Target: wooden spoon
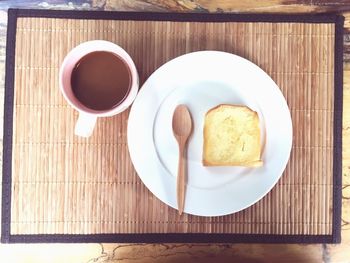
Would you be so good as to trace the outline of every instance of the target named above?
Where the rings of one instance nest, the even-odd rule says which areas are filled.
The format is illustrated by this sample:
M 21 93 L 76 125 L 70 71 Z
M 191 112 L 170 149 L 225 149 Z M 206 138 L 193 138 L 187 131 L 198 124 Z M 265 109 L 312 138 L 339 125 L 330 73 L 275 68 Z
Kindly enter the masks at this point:
M 185 105 L 178 105 L 175 110 L 173 115 L 172 124 L 173 132 L 179 146 L 179 160 L 178 164 L 177 187 L 177 202 L 179 214 L 181 215 L 184 209 L 185 193 L 185 188 L 187 168 L 186 148 L 188 139 L 192 132 L 192 119 L 190 113 L 188 109 Z

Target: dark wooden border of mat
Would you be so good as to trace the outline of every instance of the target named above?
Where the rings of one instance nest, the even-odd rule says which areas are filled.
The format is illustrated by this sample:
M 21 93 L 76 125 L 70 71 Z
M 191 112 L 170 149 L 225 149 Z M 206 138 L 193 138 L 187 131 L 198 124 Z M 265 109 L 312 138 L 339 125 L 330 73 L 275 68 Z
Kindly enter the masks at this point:
M 5 98 L 4 109 L 3 167 L 2 196 L 2 210 L 1 243 L 21 243 L 58 242 L 62 243 L 81 242 L 155 243 L 165 242 L 206 243 L 211 242 L 232 243 L 340 243 L 341 217 L 342 157 L 342 118 L 343 96 L 343 33 L 344 17 L 335 14 L 323 15 L 281 15 L 259 14 L 220 14 L 198 13 L 151 13 L 129 12 L 80 11 L 39 10 L 21 9 L 8 9 L 8 22 L 6 52 Z M 335 87 L 334 108 L 334 119 L 333 188 L 333 222 L 331 235 L 282 235 L 260 234 L 201 234 L 189 233 L 185 234 L 177 233 L 162 234 L 158 233 L 136 234 L 89 234 L 85 235 L 71 234 L 45 234 L 23 235 L 11 235 L 10 229 L 11 221 L 11 187 L 12 153 L 14 86 L 14 76 L 16 25 L 18 17 L 39 17 L 81 19 L 145 20 L 160 21 L 185 21 L 208 22 L 278 22 L 335 23 L 335 56 L 334 83 Z

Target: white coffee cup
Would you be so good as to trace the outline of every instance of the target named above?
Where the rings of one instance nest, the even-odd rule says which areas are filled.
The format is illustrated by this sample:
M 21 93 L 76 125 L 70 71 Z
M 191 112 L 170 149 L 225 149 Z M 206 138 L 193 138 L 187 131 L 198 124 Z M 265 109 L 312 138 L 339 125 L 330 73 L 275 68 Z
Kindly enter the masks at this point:
M 115 115 L 127 109 L 133 102 L 137 94 L 139 87 L 139 78 L 135 64 L 129 54 L 121 47 L 111 42 L 102 40 L 94 40 L 92 41 L 84 42 L 71 50 L 64 59 L 60 68 L 59 77 L 59 84 L 62 94 L 70 105 L 79 112 L 79 117 L 75 127 L 75 134 L 84 137 L 89 137 L 92 133 L 98 117 L 107 117 Z M 124 61 L 128 68 L 131 76 L 131 82 L 129 91 L 122 101 L 112 108 L 107 110 L 95 110 L 87 107 L 76 98 L 73 92 L 71 84 L 71 77 L 73 70 L 78 62 L 85 56 L 95 51 L 104 51 L 112 53 L 116 55 Z

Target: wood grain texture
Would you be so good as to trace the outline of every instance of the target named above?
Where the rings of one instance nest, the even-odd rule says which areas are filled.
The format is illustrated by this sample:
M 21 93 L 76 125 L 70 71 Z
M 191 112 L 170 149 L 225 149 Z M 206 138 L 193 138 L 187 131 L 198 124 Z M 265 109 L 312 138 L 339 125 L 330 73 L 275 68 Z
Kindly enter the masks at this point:
M 229 0 L 221 0 L 217 1 L 205 0 L 71 0 L 49 0 L 45 1 L 27 0 L 4 0 L 0 2 L 0 9 L 5 9 L 10 7 L 23 8 L 67 9 L 86 10 L 108 10 L 131 11 L 160 12 L 214 12 L 253 13 L 325 13 L 329 12 L 341 13 L 347 17 L 350 10 L 350 5 L 348 0 L 319 0 L 315 1 L 307 0 L 255 0 L 251 1 Z M 350 62 L 350 33 L 348 20 L 346 18 L 344 44 L 345 44 L 344 57 L 346 62 Z
M 180 215 L 183 213 L 184 209 L 186 193 L 187 171 L 187 144 L 188 140 L 192 133 L 193 129 L 193 123 L 191 115 L 188 109 L 185 105 L 179 105 L 175 110 L 173 115 L 172 124 L 173 134 L 178 144 L 179 153 L 178 156 L 178 164 L 176 189 L 177 195 L 177 203 L 179 214 Z
M 174 11 L 187 11 L 222 12 L 241 12 L 259 13 L 263 12 L 265 13 L 269 12 L 274 13 L 295 13 L 314 12 L 318 13 L 325 12 L 340 12 L 349 11 L 350 7 L 347 0 L 337 0 L 333 1 L 321 0 L 316 1 L 304 0 L 267 0 L 261 1 L 257 0 L 245 1 L 236 1 L 218 0 L 214 1 L 208 0 L 183 0 L 179 1 L 175 0 L 148 0 L 144 1 L 114 0 L 92 0 L 92 6 L 101 7 L 108 9 L 116 9 L 125 8 L 129 9 L 142 8 L 161 8 Z
M 8 262 L 144 262 L 149 259 L 153 262 L 177 262 L 185 258 L 193 262 L 211 262 L 218 259 L 218 262 L 260 262 L 281 262 L 281 258 L 287 262 L 319 262 L 342 263 L 349 262 L 350 254 L 349 250 L 350 238 L 350 150 L 350 103 L 350 55 L 350 35 L 345 35 L 344 39 L 345 49 L 344 56 L 346 64 L 344 68 L 349 69 L 344 72 L 344 107 L 343 130 L 343 178 L 342 243 L 338 245 L 261 245 L 257 244 L 251 245 L 221 245 L 211 244 L 200 246 L 190 244 L 179 244 L 175 245 L 167 244 L 148 245 L 140 244 L 87 244 L 25 244 L 5 245 L 0 243 L 0 257 Z M 0 2 L 0 8 L 16 7 L 33 8 L 98 9 L 107 10 L 112 9 L 119 10 L 123 9 L 116 0 L 114 5 L 106 6 L 106 0 L 81 1 L 77 0 L 48 0 L 44 2 L 29 0 L 6 0 Z M 3 99 L 6 23 L 6 11 L 0 11 L 0 76 L 0 97 L 2 102 Z M 129 10 L 142 11 L 164 10 L 161 3 L 155 6 L 145 1 L 123 1 Z M 270 7 L 265 8 L 260 6 L 269 1 L 263 0 L 256 3 L 255 12 L 269 12 Z M 277 12 L 290 8 L 288 4 L 277 4 L 273 9 Z M 345 1 L 326 1 L 330 4 L 336 3 L 348 8 L 350 4 Z M 346 13 L 345 29 L 350 29 L 350 13 Z M 300 5 L 301 12 L 309 11 L 311 7 Z M 243 1 L 227 0 L 227 5 Z M 202 11 L 204 8 L 197 7 L 195 2 L 195 11 Z M 176 6 L 165 11 L 177 11 Z M 222 10 L 212 7 L 219 12 L 228 10 Z M 219 248 L 225 247 L 225 253 Z M 311 3 L 320 1 L 307 1 Z
M 91 263 L 133 262 L 140 263 L 199 262 L 208 263 L 212 262 L 229 263 L 233 262 L 256 263 L 268 263 L 281 262 L 292 263 L 296 262 L 307 263 L 318 263 L 323 262 L 323 249 L 321 245 L 247 245 L 239 244 L 235 245 L 221 244 L 78 244 L 18 244 L 16 245 L 0 245 L 0 255 L 11 263 L 21 263 L 25 262 L 40 263 L 82 262 Z

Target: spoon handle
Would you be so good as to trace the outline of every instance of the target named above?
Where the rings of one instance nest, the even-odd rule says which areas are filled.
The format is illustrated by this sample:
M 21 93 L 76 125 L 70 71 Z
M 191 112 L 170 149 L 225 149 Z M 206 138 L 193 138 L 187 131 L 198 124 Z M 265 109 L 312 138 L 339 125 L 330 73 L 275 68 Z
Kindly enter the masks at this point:
M 184 208 L 185 194 L 185 187 L 186 173 L 187 165 L 185 143 L 180 143 L 179 146 L 179 161 L 178 165 L 177 186 L 177 201 L 179 216 L 183 213 Z

